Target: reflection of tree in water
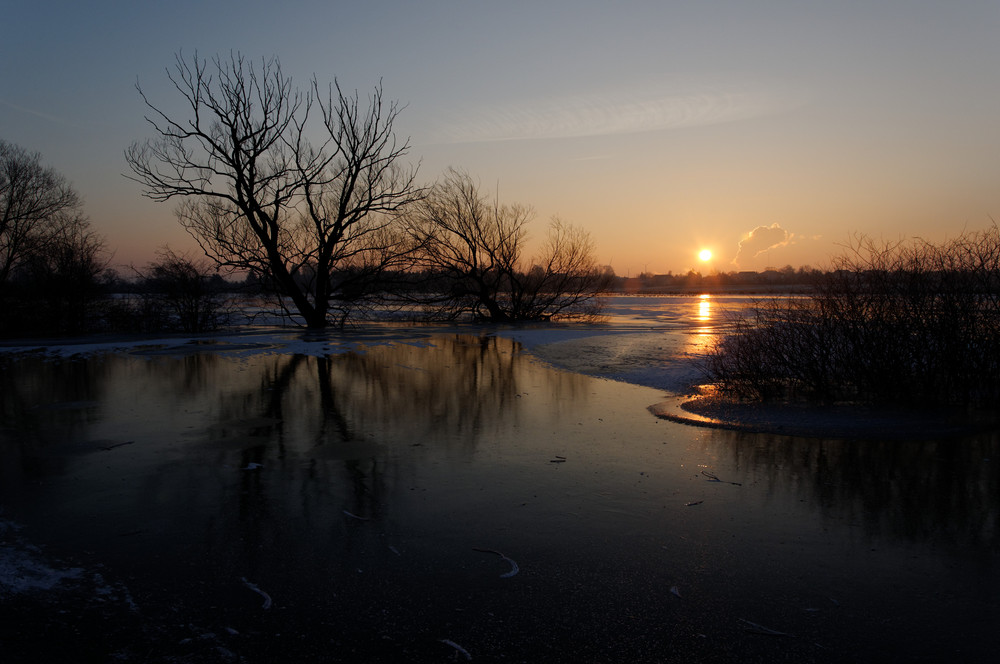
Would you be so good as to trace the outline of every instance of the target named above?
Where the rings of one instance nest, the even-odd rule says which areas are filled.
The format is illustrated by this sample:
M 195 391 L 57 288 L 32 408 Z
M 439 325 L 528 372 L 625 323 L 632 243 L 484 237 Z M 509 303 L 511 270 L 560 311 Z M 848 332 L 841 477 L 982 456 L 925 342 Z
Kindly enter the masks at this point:
M 1000 548 L 1000 433 L 986 433 L 961 439 L 934 441 L 817 440 L 772 435 L 718 432 L 720 443 L 727 448 L 736 463 L 766 481 L 769 491 L 787 491 L 818 504 L 823 516 L 862 524 L 868 534 L 912 541 L 933 541 L 973 548 Z
M 411 444 L 433 442 L 471 449 L 481 437 L 506 424 L 515 414 L 515 400 L 518 393 L 513 342 L 493 337 L 470 337 L 454 336 L 436 338 L 432 346 L 421 348 L 405 345 L 375 349 L 363 355 L 355 354 L 344 356 L 331 377 L 339 395 L 347 395 L 352 420 L 364 429 L 383 428 L 389 437 Z
M 4 416 L 4 488 L 13 491 L 44 476 L 60 473 L 86 454 L 108 454 L 108 464 L 87 465 L 87 481 L 101 487 L 108 477 L 127 477 L 120 490 L 130 513 L 154 516 L 173 525 L 163 532 L 201 532 L 191 540 L 230 556 L 277 550 L 302 532 L 319 533 L 314 541 L 347 546 L 370 532 L 342 512 L 390 523 L 389 504 L 408 505 L 413 486 L 441 471 L 438 463 L 467 459 L 481 443 L 507 440 L 518 422 L 558 419 L 561 403 L 577 403 L 590 394 L 586 377 L 546 369 L 519 353 L 515 342 L 493 336 L 455 335 L 431 336 L 419 344 L 370 345 L 361 352 L 325 356 L 261 355 L 239 358 L 216 354 L 113 354 L 66 360 L 24 357 L 5 358 L 0 380 L 0 411 Z M 84 404 L 52 412 L 37 407 Z M 61 446 L 51 455 L 40 442 Z M 114 441 L 90 440 L 110 435 Z
M 59 360 L 35 356 L 0 356 L 0 413 L 5 427 L 14 427 L 33 430 L 55 419 L 63 425 L 77 423 L 82 424 L 91 419 L 88 413 L 88 408 L 96 405 L 103 396 L 105 383 L 114 370 L 113 365 L 73 359 Z
M 157 355 L 112 354 L 67 360 L 15 357 L 0 375 L 0 407 L 5 416 L 0 469 L 0 503 L 20 506 L 25 524 L 44 522 L 59 545 L 99 550 L 117 564 L 148 567 L 146 556 L 181 586 L 204 588 L 206 593 L 249 593 L 238 583 L 242 576 L 266 590 L 283 589 L 274 601 L 328 602 L 330 594 L 374 578 L 357 574 L 394 559 L 412 537 L 409 515 L 436 509 L 434 483 L 468 461 L 476 448 L 504 444 L 519 421 L 557 422 L 560 402 L 578 403 L 590 394 L 589 378 L 546 369 L 518 352 L 516 343 L 488 336 L 432 336 L 420 344 L 371 345 L 362 351 L 321 357 L 259 354 L 241 358 L 217 354 Z M 62 413 L 26 415 L 34 405 L 81 401 L 90 403 L 83 413 L 67 411 L 66 417 L 95 419 L 69 427 Z M 114 450 L 82 442 L 103 436 L 116 437 Z M 38 425 L 38 434 L 21 425 L 28 416 Z M 124 531 L 138 533 L 124 544 L 116 535 Z M 458 479 L 456 487 L 467 487 L 472 474 Z
M 242 540 L 249 543 L 268 537 L 278 513 L 283 522 L 302 518 L 305 530 L 337 519 L 352 521 L 342 510 L 366 519 L 383 519 L 392 494 L 413 485 L 411 464 L 425 456 L 414 451 L 448 449 L 448 458 L 472 452 L 480 440 L 489 439 L 518 420 L 523 400 L 518 398 L 532 365 L 510 340 L 490 336 L 452 335 L 433 337 L 429 343 L 370 346 L 362 352 L 326 356 L 282 355 L 254 357 L 248 364 L 258 379 L 216 388 L 214 419 L 222 424 L 208 428 L 209 440 L 239 447 L 241 468 L 256 463 L 265 464 L 267 473 L 244 472 L 238 497 Z M 571 374 L 545 371 L 545 388 L 553 393 L 576 397 L 585 379 Z M 348 543 L 363 534 L 355 528 L 344 531 Z M 274 484 L 272 470 L 281 471 L 281 485 Z
M 322 357 L 281 355 L 269 357 L 258 387 L 222 393 L 220 420 L 259 419 L 264 422 L 274 422 L 277 444 L 285 451 L 284 445 L 328 446 L 360 451 L 364 446 L 414 444 L 454 445 L 470 449 L 485 435 L 507 425 L 516 415 L 518 391 L 517 355 L 512 341 L 489 337 L 456 336 L 436 337 L 430 346 L 397 345 L 372 347 L 363 352 Z
M 161 388 L 170 390 L 178 394 L 188 394 L 210 390 L 216 387 L 217 377 L 215 373 L 220 367 L 223 358 L 211 353 L 195 353 L 176 356 L 151 358 L 141 366 L 140 370 L 148 381 L 157 383 Z
M 0 480 L 7 490 L 15 490 L 19 482 L 58 472 L 66 466 L 63 458 L 45 452 L 50 445 L 64 445 L 84 435 L 98 416 L 98 408 L 106 393 L 106 383 L 115 370 L 113 363 L 95 363 L 78 359 L 60 360 L 36 356 L 0 356 L 0 467 Z

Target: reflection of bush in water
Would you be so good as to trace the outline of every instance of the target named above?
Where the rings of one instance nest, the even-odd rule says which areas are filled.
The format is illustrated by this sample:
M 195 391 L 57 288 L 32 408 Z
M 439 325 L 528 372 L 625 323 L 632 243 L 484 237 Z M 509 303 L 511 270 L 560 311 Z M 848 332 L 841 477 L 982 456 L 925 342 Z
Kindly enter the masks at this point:
M 956 440 L 914 442 L 861 440 L 808 440 L 792 437 L 734 432 L 718 432 L 719 443 L 727 448 L 737 465 L 747 469 L 767 484 L 767 490 L 788 491 L 809 502 L 817 504 L 824 517 L 862 524 L 868 534 L 912 541 L 934 541 L 953 546 L 997 549 L 1000 545 L 1000 514 L 996 499 L 1000 491 L 1000 434 L 992 433 Z

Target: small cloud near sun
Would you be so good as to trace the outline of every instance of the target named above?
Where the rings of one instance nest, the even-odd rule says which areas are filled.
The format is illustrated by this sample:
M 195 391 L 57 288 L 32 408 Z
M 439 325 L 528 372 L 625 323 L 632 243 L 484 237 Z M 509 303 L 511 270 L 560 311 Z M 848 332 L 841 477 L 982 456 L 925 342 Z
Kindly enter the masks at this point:
M 792 243 L 796 236 L 784 229 L 776 222 L 769 226 L 758 226 L 749 232 L 745 238 L 740 241 L 737 253 L 732 262 L 733 265 L 738 267 L 741 258 L 753 258 L 771 249 L 782 247 Z

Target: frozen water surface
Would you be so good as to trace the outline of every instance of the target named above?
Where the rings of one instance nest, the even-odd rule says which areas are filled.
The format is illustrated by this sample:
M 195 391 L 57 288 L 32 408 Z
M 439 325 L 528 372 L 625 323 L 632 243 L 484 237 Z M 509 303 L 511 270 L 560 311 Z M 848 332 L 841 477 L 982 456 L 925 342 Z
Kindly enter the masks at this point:
M 529 661 L 533 662 L 868 661 L 950 660 L 985 661 L 998 648 L 1000 456 L 996 434 L 921 441 L 802 438 L 695 428 L 654 418 L 646 407 L 699 378 L 692 364 L 724 323 L 719 311 L 745 305 L 741 298 L 613 298 L 602 326 L 518 328 L 376 327 L 317 336 L 272 329 L 201 339 L 176 338 L 14 350 L 0 354 L 0 643 L 4 662 L 46 659 L 148 661 Z

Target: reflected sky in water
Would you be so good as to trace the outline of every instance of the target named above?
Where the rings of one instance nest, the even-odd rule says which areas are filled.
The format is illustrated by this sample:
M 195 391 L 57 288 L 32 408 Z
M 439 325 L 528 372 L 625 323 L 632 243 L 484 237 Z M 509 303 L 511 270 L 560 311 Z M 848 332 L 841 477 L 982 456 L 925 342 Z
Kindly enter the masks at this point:
M 532 352 L 554 365 L 573 371 L 684 394 L 694 385 L 704 382 L 704 375 L 700 367 L 719 335 L 729 328 L 733 314 L 753 305 L 755 298 L 745 296 L 723 296 L 703 294 L 696 296 L 616 296 L 606 298 L 605 324 L 582 330 L 561 332 L 555 340 L 547 341 L 553 334 L 546 330 L 514 333 L 513 337 L 527 342 Z
M 645 411 L 661 391 L 554 369 L 523 352 L 516 341 L 487 334 L 429 334 L 413 343 L 394 342 L 329 356 L 118 353 L 75 359 L 3 356 L 0 500 L 4 518 L 22 524 L 27 537 L 62 555 L 76 555 L 128 579 L 138 602 L 167 598 L 207 622 L 271 636 L 244 576 L 269 592 L 285 619 L 361 650 L 376 642 L 415 661 L 434 661 L 443 638 L 458 642 L 485 661 L 521 657 L 558 660 L 655 661 L 650 652 L 671 652 L 676 659 L 777 654 L 824 662 L 865 653 L 917 653 L 915 638 L 946 622 L 924 647 L 947 653 L 954 635 L 979 639 L 996 618 L 1000 450 L 994 434 L 920 443 L 802 439 L 701 429 L 659 420 Z M 648 314 L 699 325 L 719 314 L 713 298 L 691 298 L 688 309 Z M 804 639 L 747 643 L 739 619 L 780 626 Z M 509 568 L 501 558 L 474 549 L 498 550 L 520 565 L 517 577 L 500 578 Z M 294 653 L 296 647 L 278 638 L 275 646 Z

